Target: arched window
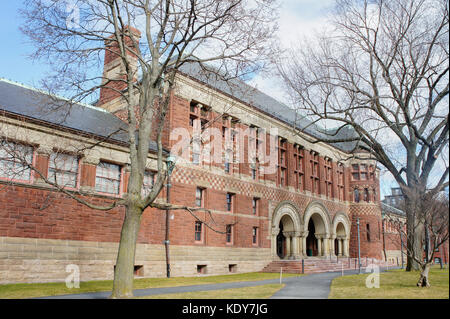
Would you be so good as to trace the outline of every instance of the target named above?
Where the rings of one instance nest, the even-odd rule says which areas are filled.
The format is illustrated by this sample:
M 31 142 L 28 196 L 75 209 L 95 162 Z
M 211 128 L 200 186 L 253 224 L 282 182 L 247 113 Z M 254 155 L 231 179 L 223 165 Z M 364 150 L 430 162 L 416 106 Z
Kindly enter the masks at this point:
M 368 188 L 365 188 L 364 191 L 364 200 L 365 202 L 369 202 L 370 201 L 369 196 L 369 192 Z
M 358 203 L 360 202 L 360 196 L 359 191 L 358 189 L 354 189 L 354 201 Z

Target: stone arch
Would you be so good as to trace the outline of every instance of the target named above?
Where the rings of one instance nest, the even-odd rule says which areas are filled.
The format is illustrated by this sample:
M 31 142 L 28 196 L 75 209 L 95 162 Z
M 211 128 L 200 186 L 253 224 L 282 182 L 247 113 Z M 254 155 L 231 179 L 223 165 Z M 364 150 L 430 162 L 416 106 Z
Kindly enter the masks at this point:
M 327 208 L 321 203 L 316 201 L 309 204 L 306 209 L 303 218 L 303 231 L 308 233 L 308 224 L 311 217 L 315 224 L 317 221 L 316 233 L 320 233 L 327 236 L 331 236 L 331 221 Z
M 298 242 L 302 227 L 302 223 L 297 205 L 290 201 L 283 201 L 277 205 L 272 216 L 271 223 L 272 227 L 271 232 L 271 245 L 273 258 L 278 258 L 294 259 L 298 257 L 299 253 Z M 281 248 L 282 252 L 279 252 Z
M 345 256 L 349 256 L 349 243 L 350 237 L 351 223 L 347 215 L 342 212 L 338 212 L 334 217 L 332 226 L 333 232 L 331 238 L 331 247 L 332 255 Z
M 331 225 L 331 221 L 328 210 L 326 208 L 321 202 L 315 201 L 307 205 L 303 218 L 303 243 L 302 245 L 304 254 L 307 256 L 328 256 L 330 251 L 330 240 L 332 232 Z
M 289 231 L 297 231 L 295 232 L 301 231 L 302 227 L 302 221 L 300 217 L 299 210 L 294 202 L 288 201 L 283 201 L 278 204 L 273 213 L 272 218 L 272 232 L 277 229 L 280 222 L 285 215 L 289 216 L 292 222 L 291 228 L 289 228 Z

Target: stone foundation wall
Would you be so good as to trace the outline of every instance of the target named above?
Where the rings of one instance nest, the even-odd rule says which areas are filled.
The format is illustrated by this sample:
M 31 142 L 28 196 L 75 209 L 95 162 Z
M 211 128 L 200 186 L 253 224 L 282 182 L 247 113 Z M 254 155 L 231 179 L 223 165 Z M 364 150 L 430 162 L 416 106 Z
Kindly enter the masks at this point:
M 112 280 L 118 247 L 118 243 L 44 239 L 0 237 L 0 284 L 15 283 L 58 282 L 64 281 L 71 272 L 66 272 L 66 265 L 75 264 L 80 268 L 80 281 L 99 280 Z M 206 275 L 230 274 L 229 265 L 236 264 L 234 271 L 239 273 L 261 271 L 270 261 L 270 249 L 258 248 L 249 248 L 190 246 L 170 246 L 172 276 L 197 276 L 197 265 L 206 265 Z M 143 266 L 141 276 L 146 277 L 166 277 L 165 250 L 163 245 L 144 244 L 137 244 L 135 265 Z

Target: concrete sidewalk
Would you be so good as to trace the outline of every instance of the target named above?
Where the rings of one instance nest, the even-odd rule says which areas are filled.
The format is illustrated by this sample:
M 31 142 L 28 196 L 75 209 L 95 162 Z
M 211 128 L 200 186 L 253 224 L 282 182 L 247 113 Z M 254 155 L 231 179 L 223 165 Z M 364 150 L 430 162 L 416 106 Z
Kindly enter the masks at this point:
M 296 280 L 286 281 L 286 286 L 274 294 L 270 299 L 328 299 L 331 285 L 333 279 L 342 275 L 342 272 L 328 272 L 324 273 L 318 273 L 300 277 L 292 278 Z M 358 274 L 358 269 L 354 270 L 344 270 L 344 276 Z M 386 271 L 387 267 L 380 267 L 380 272 Z M 366 274 L 364 268 L 361 268 L 361 273 Z M 389 269 L 398 268 L 396 267 L 390 267 Z
M 286 286 L 270 297 L 274 299 L 327 299 L 330 291 L 330 286 L 333 279 L 341 275 L 341 272 L 330 272 L 326 273 L 320 273 L 294 277 L 283 278 L 282 282 Z M 249 287 L 271 284 L 276 284 L 280 282 L 279 279 L 272 279 L 268 280 L 235 282 L 229 283 L 211 284 L 184 286 L 160 288 L 156 288 L 140 289 L 134 290 L 134 296 L 137 297 L 164 294 L 207 291 Z M 36 299 L 107 299 L 112 293 L 111 292 L 97 292 L 54 296 L 35 298 Z M 343 275 L 357 274 L 359 270 L 346 270 Z M 364 273 L 364 268 L 361 272 Z

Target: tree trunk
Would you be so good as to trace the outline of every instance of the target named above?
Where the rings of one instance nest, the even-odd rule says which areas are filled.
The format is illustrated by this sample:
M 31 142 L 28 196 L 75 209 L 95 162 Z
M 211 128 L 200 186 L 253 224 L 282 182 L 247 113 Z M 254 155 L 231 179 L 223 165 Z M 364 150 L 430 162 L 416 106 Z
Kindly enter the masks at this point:
M 131 206 L 127 206 L 127 210 L 121 232 L 119 247 L 114 276 L 113 290 L 110 298 L 133 298 L 134 265 L 137 239 L 139 231 L 142 213 L 140 208 Z
M 427 262 L 423 267 L 421 271 L 420 278 L 416 285 L 419 287 L 430 287 L 429 278 L 429 271 L 431 267 L 431 263 L 429 263 Z
M 420 225 L 418 220 L 419 216 L 419 212 L 416 211 L 420 208 L 416 205 L 417 203 L 406 196 L 405 199 L 405 205 L 407 217 L 407 244 L 406 242 L 407 250 L 407 260 L 406 271 L 418 271 L 421 269 L 419 264 L 414 258 L 422 260 L 423 256 L 423 248 L 422 244 L 423 234 L 422 235 L 423 229 L 422 225 Z

